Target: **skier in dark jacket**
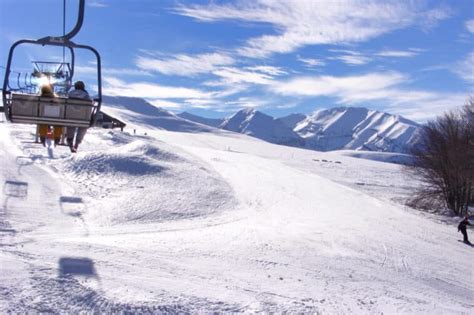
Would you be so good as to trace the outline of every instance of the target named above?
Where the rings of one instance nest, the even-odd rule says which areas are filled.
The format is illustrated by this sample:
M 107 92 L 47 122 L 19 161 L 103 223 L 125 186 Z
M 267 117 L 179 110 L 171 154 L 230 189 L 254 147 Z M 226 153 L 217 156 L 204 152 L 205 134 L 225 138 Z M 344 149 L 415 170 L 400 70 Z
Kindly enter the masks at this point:
M 466 229 L 467 231 L 467 225 L 473 226 L 472 225 L 469 221 L 469 216 L 465 216 L 463 220 L 459 223 L 458 228 L 458 232 L 460 231 L 463 235 L 463 239 L 464 243 L 471 245 L 473 245 L 469 242 L 468 237 Z

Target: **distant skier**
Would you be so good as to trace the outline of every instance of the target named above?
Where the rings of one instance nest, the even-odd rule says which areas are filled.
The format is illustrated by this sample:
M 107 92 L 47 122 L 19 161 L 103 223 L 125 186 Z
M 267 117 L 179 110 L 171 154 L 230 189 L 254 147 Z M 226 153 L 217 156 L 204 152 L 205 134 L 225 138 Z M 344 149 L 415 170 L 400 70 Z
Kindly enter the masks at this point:
M 458 232 L 460 231 L 463 235 L 463 239 L 464 243 L 469 244 L 467 245 L 472 245 L 468 239 L 467 230 L 467 225 L 473 226 L 472 225 L 469 221 L 469 217 L 470 216 L 466 215 L 463 220 L 459 223 L 458 228 Z

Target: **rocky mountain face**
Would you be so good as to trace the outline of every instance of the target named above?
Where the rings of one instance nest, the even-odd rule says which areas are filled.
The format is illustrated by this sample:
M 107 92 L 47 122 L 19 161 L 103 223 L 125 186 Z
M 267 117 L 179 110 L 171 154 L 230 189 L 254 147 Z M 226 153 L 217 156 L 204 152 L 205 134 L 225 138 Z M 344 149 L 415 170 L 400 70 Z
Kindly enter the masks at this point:
M 321 151 L 326 151 L 344 149 L 406 153 L 418 140 L 420 126 L 416 123 L 402 117 L 364 108 L 344 107 L 338 107 L 325 110 L 321 110 L 314 113 L 298 123 L 294 129 L 305 141 L 305 146 L 308 148 Z

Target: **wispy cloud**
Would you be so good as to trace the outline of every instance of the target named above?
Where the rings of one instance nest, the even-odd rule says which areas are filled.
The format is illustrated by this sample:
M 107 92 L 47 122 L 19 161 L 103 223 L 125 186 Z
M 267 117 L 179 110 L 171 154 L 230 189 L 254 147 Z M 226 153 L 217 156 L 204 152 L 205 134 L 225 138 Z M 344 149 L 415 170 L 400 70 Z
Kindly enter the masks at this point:
M 204 92 L 197 89 L 194 89 L 182 87 L 163 86 L 158 84 L 147 82 L 143 82 L 127 83 L 117 78 L 112 77 L 104 78 L 104 83 L 103 94 L 111 96 L 119 96 L 138 97 L 148 99 L 179 99 L 196 98 L 198 99 L 203 98 L 205 99 L 209 97 L 209 93 Z
M 467 81 L 471 83 L 474 83 L 474 52 L 471 52 L 464 60 L 460 62 L 455 66 L 454 67 L 454 72 L 460 76 L 462 78 Z
M 332 59 L 339 60 L 349 65 L 363 65 L 368 63 L 372 60 L 369 57 L 361 55 L 340 55 L 342 56 L 332 57 L 331 57 L 327 59 Z
M 372 73 L 363 75 L 342 77 L 328 76 L 304 77 L 296 78 L 286 81 L 277 83 L 271 86 L 272 91 L 279 94 L 291 96 L 336 96 L 344 99 L 360 93 L 365 95 L 374 94 L 389 87 L 399 84 L 406 80 L 406 77 L 399 73 L 393 72 L 391 73 Z
M 230 109 L 253 108 L 264 107 L 264 106 L 268 104 L 269 103 L 265 100 L 260 99 L 252 97 L 241 97 L 236 100 L 230 101 L 228 101 L 224 103 L 227 108 Z
M 327 59 L 330 60 L 338 60 L 344 62 L 344 63 L 352 66 L 357 65 L 363 65 L 369 63 L 372 59 L 372 58 L 359 52 L 353 50 L 341 49 L 329 49 L 329 51 L 338 54 L 337 56 L 328 57 Z
M 467 30 L 471 33 L 474 33 L 474 19 L 470 19 L 465 22 L 465 26 Z
M 303 63 L 309 68 L 321 67 L 325 65 L 326 63 L 320 59 L 310 58 L 303 58 L 298 56 L 298 58 L 297 60 Z
M 394 58 L 404 58 L 413 57 L 419 54 L 421 50 L 413 48 L 406 50 L 392 50 L 388 49 L 377 52 L 364 53 L 351 50 L 343 49 L 330 49 L 329 51 L 334 53 L 338 53 L 339 55 L 326 58 L 332 60 L 338 60 L 343 62 L 349 65 L 364 65 L 370 62 L 377 57 Z
M 191 17 L 204 22 L 213 22 L 223 20 L 239 20 L 273 25 L 277 34 L 272 33 L 249 39 L 243 47 L 237 49 L 239 54 L 250 57 L 259 58 L 275 53 L 289 53 L 307 45 L 330 44 L 343 44 L 363 42 L 389 32 L 414 25 L 419 25 L 425 29 L 432 27 L 440 20 L 446 19 L 451 13 L 449 9 L 443 8 L 426 9 L 423 2 L 393 1 L 386 1 L 382 2 L 373 0 L 356 1 L 346 0 L 323 1 L 303 0 L 296 1 L 278 0 L 244 0 L 232 3 L 220 5 L 212 3 L 208 5 L 179 5 L 173 10 L 178 14 Z
M 184 103 L 191 107 L 196 108 L 208 109 L 213 107 L 216 105 L 216 101 L 212 99 L 191 99 L 193 98 L 184 100 Z
M 278 76 L 287 74 L 287 72 L 283 70 L 279 67 L 271 66 L 252 66 L 250 67 L 246 67 L 247 70 L 260 72 L 272 76 Z
M 183 108 L 183 104 L 181 103 L 174 102 L 167 100 L 159 99 L 155 99 L 155 100 L 148 101 L 153 105 L 160 108 L 164 108 L 168 109 L 175 110 Z
M 384 50 L 375 54 L 376 56 L 387 57 L 398 57 L 402 58 L 413 57 L 419 54 L 418 53 L 418 52 L 414 50 Z
M 233 58 L 227 54 L 215 53 L 207 53 L 209 54 L 189 55 L 182 54 L 167 58 L 163 57 L 145 57 L 141 56 L 136 59 L 136 65 L 141 69 L 147 71 L 155 71 L 163 74 L 170 75 L 186 76 L 189 77 L 199 74 L 209 73 L 216 69 L 217 67 L 231 65 L 235 62 Z
M 399 96 L 404 94 L 409 96 L 405 98 L 405 102 L 396 102 L 388 105 L 385 109 L 386 111 L 404 116 L 408 118 L 422 123 L 441 115 L 446 112 L 460 107 L 464 105 L 468 99 L 467 94 L 457 93 L 449 93 L 425 92 L 417 96 L 415 91 L 410 98 L 410 93 L 406 91 L 399 91 Z
M 213 71 L 214 75 L 221 77 L 221 81 L 220 81 L 222 85 L 231 85 L 237 83 L 249 83 L 254 84 L 267 85 L 272 83 L 272 76 L 262 73 L 251 71 L 247 71 L 236 68 L 230 67 L 223 67 Z
M 96 0 L 91 0 L 93 1 L 88 1 L 86 2 L 88 6 L 92 7 L 103 8 L 107 7 L 109 6 L 102 1 Z
M 407 89 L 402 85 L 411 79 L 407 76 L 397 72 L 384 72 L 380 73 L 372 73 L 356 76 L 345 76 L 341 77 L 327 76 L 307 77 L 295 78 L 287 81 L 274 84 L 270 89 L 275 93 L 287 96 L 299 96 L 314 97 L 323 96 L 336 98 L 336 103 L 350 105 L 362 104 L 367 107 L 371 103 L 376 102 L 390 112 L 401 114 L 409 118 L 419 121 L 424 121 L 442 113 L 447 110 L 463 105 L 465 103 L 467 95 L 459 93 L 444 93 L 429 91 Z
M 111 68 L 105 67 L 101 70 L 104 76 L 118 76 L 122 75 L 131 76 L 153 76 L 150 72 L 133 68 Z M 75 75 L 96 75 L 97 71 L 97 66 L 75 66 Z

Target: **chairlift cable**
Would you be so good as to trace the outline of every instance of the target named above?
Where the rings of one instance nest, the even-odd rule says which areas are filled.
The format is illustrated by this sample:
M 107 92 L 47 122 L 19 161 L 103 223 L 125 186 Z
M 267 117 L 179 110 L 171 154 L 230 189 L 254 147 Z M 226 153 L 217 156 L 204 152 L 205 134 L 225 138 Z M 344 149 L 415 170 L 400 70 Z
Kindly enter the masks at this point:
M 66 0 L 63 0 L 63 37 L 64 37 L 66 33 L 65 34 L 66 22 Z M 65 46 L 63 46 L 63 64 L 65 61 Z

